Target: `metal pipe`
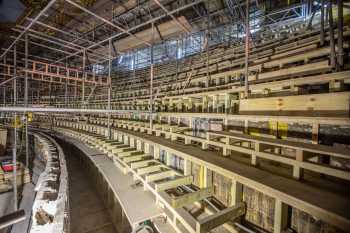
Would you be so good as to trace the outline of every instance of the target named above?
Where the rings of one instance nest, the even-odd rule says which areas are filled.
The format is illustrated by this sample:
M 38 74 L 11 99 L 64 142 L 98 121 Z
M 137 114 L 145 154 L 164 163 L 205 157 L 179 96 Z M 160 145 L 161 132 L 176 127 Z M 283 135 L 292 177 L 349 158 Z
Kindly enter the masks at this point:
M 207 6 L 208 6 L 207 19 L 207 23 L 206 40 L 206 61 L 206 70 L 207 78 L 206 87 L 209 87 L 210 85 L 210 74 L 209 67 L 210 57 L 209 48 L 209 44 L 210 22 L 210 8 L 209 10 L 210 1 L 208 1 Z
M 248 81 L 249 77 L 249 37 L 250 33 L 249 16 L 249 6 L 250 0 L 246 0 L 246 19 L 245 21 L 246 25 L 245 45 L 245 98 L 248 98 L 249 96 L 249 85 Z
M 70 108 L 61 108 L 47 107 L 49 108 L 41 107 L 0 107 L 0 111 L 3 112 L 40 112 L 47 113 L 45 112 L 64 113 L 98 113 L 105 114 L 109 113 L 114 114 L 123 114 L 127 113 L 148 114 L 149 112 L 150 111 L 145 111 L 125 110 L 114 110 L 98 109 Z
M 69 33 L 66 31 L 64 31 L 50 25 L 44 23 L 40 21 L 37 21 L 36 24 L 38 24 L 38 25 L 46 27 L 60 33 L 73 37 L 74 37 L 76 36 Z M 81 38 L 79 39 L 85 42 L 87 42 L 91 44 L 95 44 L 96 43 L 87 39 Z M 30 21 L 33 21 L 33 19 L 28 17 L 26 19 Z M 98 45 L 99 47 L 104 48 L 102 45 Z M 73 42 L 68 42 L 71 43 L 75 43 Z
M 17 211 L 18 206 L 17 195 L 17 115 L 15 112 L 14 117 L 14 128 L 13 147 L 13 154 L 12 158 L 13 168 L 13 183 L 14 207 L 14 211 Z M 17 73 L 17 53 L 16 55 L 17 47 L 15 43 L 14 48 L 13 58 L 14 60 L 14 76 L 16 77 Z M 14 97 L 13 101 L 15 107 L 16 106 L 17 96 L 17 83 L 16 78 L 13 81 L 13 93 Z
M 329 17 L 329 25 L 330 33 L 329 31 L 330 37 L 330 41 L 331 59 L 331 67 L 334 68 L 336 67 L 336 56 L 335 47 L 334 30 L 333 16 L 332 9 L 332 0 L 330 0 L 329 3 L 328 11 Z
M 108 53 L 109 57 L 108 66 L 109 67 L 108 70 L 108 107 L 107 105 L 109 112 L 111 109 L 111 79 L 112 61 L 112 53 L 111 55 L 112 47 L 112 40 L 110 40 L 109 43 L 109 49 Z M 111 139 L 111 124 L 110 126 L 111 120 L 111 115 L 112 114 L 108 113 L 108 138 Z
M 29 35 L 35 38 L 40 39 L 46 41 L 50 43 L 56 44 L 62 47 L 71 49 L 75 51 L 79 51 L 80 49 L 84 49 L 84 47 L 79 45 L 62 39 L 55 37 L 50 36 L 40 32 L 30 29 L 29 31 L 33 33 L 29 33 Z M 102 54 L 96 54 L 92 53 L 93 56 L 99 58 L 107 58 Z M 14 31 L 21 32 L 21 30 L 17 29 L 13 29 Z M 25 27 L 19 26 L 17 26 L 18 28 L 22 29 Z
M 344 58 L 343 40 L 343 19 L 343 0 L 338 0 L 338 30 L 337 47 L 338 51 L 337 49 L 338 54 L 337 58 L 338 64 L 338 71 L 342 70 L 344 65 L 344 61 L 343 56 Z
M 325 42 L 325 32 L 324 28 L 325 30 L 324 21 L 324 1 L 326 0 L 321 0 L 321 24 L 320 39 L 320 45 L 323 46 Z
M 18 77 L 16 77 L 15 76 L 11 78 L 4 81 L 0 83 L 0 86 L 4 85 L 9 82 L 12 81 Z
M 57 1 L 55 0 L 51 0 L 39 13 L 34 19 L 33 21 L 28 24 L 28 25 L 20 34 L 11 44 L 4 52 L 0 57 L 0 59 L 4 57 L 7 53 L 18 41 L 31 27 L 50 7 Z
M 83 72 L 82 76 L 83 74 L 82 89 L 82 106 L 85 107 L 85 87 L 86 71 L 86 49 L 84 49 L 83 52 Z
M 73 56 L 80 57 L 78 58 L 82 57 L 77 54 L 81 53 L 80 49 L 78 52 L 77 52 L 73 54 L 70 52 L 65 51 L 55 48 L 42 44 L 31 41 L 30 44 L 35 45 L 40 47 L 45 48 L 58 52 L 63 53 L 69 55 L 69 54 Z M 54 62 L 53 64 L 61 62 L 61 60 Z M 21 39 L 20 39 L 20 41 L 25 41 Z M 11 38 L 14 38 L 12 35 Z M 93 60 L 94 62 L 97 60 Z M 82 52 L 83 50 L 84 50 L 83 48 Z
M 152 35 L 151 52 L 151 58 L 150 75 L 150 95 L 149 106 L 150 104 L 149 110 L 149 114 L 150 128 L 152 131 L 153 127 L 153 87 L 154 69 L 154 56 L 153 58 L 154 52 L 154 45 L 153 47 L 154 41 L 154 21 L 152 24 Z
M 24 210 L 19 210 L 17 211 L 16 211 L 6 215 L 0 217 L 0 229 L 3 229 L 20 222 L 25 220 L 26 219 L 25 212 Z
M 56 60 L 43 57 L 36 56 L 31 54 L 28 54 L 28 56 L 38 59 L 45 60 L 49 62 L 56 62 Z M 25 55 L 25 53 L 17 51 L 17 54 Z M 13 51 L 14 50 L 10 50 L 8 51 L 12 53 Z M 61 62 L 57 62 L 59 63 L 63 65 L 63 63 Z M 3 47 L 2 50 L 5 50 Z
M 27 107 L 28 107 L 28 71 L 27 73 L 28 65 L 28 33 L 26 33 L 25 36 L 25 77 L 25 87 L 24 106 Z M 28 125 L 28 117 L 26 112 L 25 115 L 25 157 L 26 165 L 27 169 L 29 165 L 29 148 Z
M 135 35 L 121 27 L 100 16 L 96 14 L 76 3 L 70 0 L 64 0 L 67 2 L 73 5 L 83 11 L 93 16 L 109 25 L 110 25 L 115 28 L 127 34 L 128 34 L 133 37 L 145 44 L 149 46 L 150 46 L 150 43 L 147 42 Z
M 186 33 L 190 33 L 192 31 L 190 30 L 183 25 L 176 17 L 174 17 L 173 13 L 171 13 L 157 0 L 152 0 L 161 8 L 172 18 L 174 22 L 180 26 Z
M 126 33 L 133 31 L 153 22 L 155 22 L 169 15 L 167 14 L 166 14 L 153 18 L 150 20 L 128 29 L 127 28 Z M 173 14 L 179 11 L 184 10 L 188 8 L 192 7 L 204 1 L 205 0 L 200 0 L 196 1 L 178 8 L 173 10 L 168 13 Z M 98 42 L 95 44 L 87 47 L 86 49 L 91 49 L 97 46 L 105 43 L 109 41 L 109 39 L 113 39 L 112 40 L 124 34 L 124 32 L 122 32 L 114 35 L 99 42 Z M 68 56 L 58 60 L 57 62 L 59 62 L 69 58 L 78 54 L 82 52 L 82 50 L 79 52 L 77 52 Z

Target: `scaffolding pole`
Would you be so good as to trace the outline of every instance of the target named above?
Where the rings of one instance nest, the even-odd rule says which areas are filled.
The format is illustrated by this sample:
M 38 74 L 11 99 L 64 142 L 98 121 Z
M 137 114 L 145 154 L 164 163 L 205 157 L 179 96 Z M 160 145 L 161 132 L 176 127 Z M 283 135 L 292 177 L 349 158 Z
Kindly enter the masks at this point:
M 344 61 L 343 56 L 344 56 L 343 51 L 343 19 L 343 0 L 338 0 L 338 37 L 337 44 L 338 54 L 337 58 L 338 64 L 338 71 L 342 70 L 344 65 Z
M 153 57 L 154 49 L 154 22 L 152 22 L 152 35 L 151 50 L 151 54 L 150 61 L 151 59 L 150 74 L 150 91 L 149 108 L 149 114 L 150 128 L 152 131 L 153 127 L 153 87 L 154 69 L 154 61 Z
M 321 0 L 321 24 L 320 39 L 320 45 L 323 46 L 325 42 L 325 34 L 324 27 L 325 29 L 324 22 L 324 0 Z
M 330 0 L 329 3 L 328 11 L 329 17 L 330 38 L 330 42 L 331 58 L 331 67 L 334 69 L 336 66 L 336 54 L 335 47 L 334 30 L 333 16 L 332 9 L 332 0 Z
M 245 98 L 248 98 L 249 94 L 249 86 L 248 82 L 249 76 L 249 40 L 250 34 L 249 15 L 249 1 L 251 0 L 246 0 L 246 18 L 245 23 L 246 23 L 245 27 L 246 31 L 245 40 Z
M 112 47 L 112 41 L 110 38 L 109 42 L 108 57 L 109 55 L 108 65 L 109 69 L 108 67 L 108 106 L 107 106 L 109 111 L 111 110 L 111 79 L 112 61 L 112 53 L 111 55 Z M 111 139 L 111 116 L 110 112 L 108 112 L 108 138 Z
M 83 65 L 82 70 L 83 68 L 83 74 L 82 89 L 82 105 L 84 109 L 85 102 L 84 104 L 85 98 L 85 86 L 86 70 L 86 49 L 84 49 L 83 52 Z
M 14 204 L 14 211 L 17 211 L 18 206 L 17 203 L 17 113 L 15 113 L 14 116 L 14 122 L 13 126 L 14 126 L 13 146 L 13 154 L 12 158 L 13 168 L 13 190 L 14 200 L 13 198 Z M 14 44 L 14 51 L 13 55 L 14 63 L 14 76 L 15 78 L 17 74 L 17 58 L 16 54 L 17 48 L 16 44 Z M 13 100 L 14 106 L 16 106 L 17 98 L 17 82 L 16 78 L 13 81 L 13 95 L 14 99 Z
M 28 33 L 26 33 L 25 36 L 25 77 L 25 90 L 24 103 L 25 107 L 28 107 L 28 71 L 27 73 L 28 67 Z M 25 164 L 28 169 L 29 163 L 29 148 L 28 125 L 28 116 L 26 112 L 25 115 Z
M 18 40 L 30 29 L 32 25 L 36 23 L 36 22 L 57 0 L 51 0 L 41 11 L 28 25 L 20 34 L 12 43 L 3 53 L 0 57 L 0 59 L 4 57 L 11 48 L 15 46 Z
M 209 44 L 210 32 L 210 1 L 208 1 L 207 6 L 208 6 L 207 13 L 207 23 L 206 40 L 206 72 L 207 78 L 206 87 L 209 87 L 210 85 L 210 72 L 209 68 L 210 58 Z

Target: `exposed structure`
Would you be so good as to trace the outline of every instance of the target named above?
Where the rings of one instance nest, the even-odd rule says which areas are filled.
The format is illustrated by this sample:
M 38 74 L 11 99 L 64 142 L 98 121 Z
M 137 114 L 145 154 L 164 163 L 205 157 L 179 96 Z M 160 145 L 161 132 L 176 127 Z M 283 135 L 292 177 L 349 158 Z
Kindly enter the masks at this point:
M 350 4 L 342 0 L 260 0 L 37 0 L 0 1 L 0 232 L 119 232 L 199 233 L 256 232 L 341 233 L 350 231 L 350 27 Z

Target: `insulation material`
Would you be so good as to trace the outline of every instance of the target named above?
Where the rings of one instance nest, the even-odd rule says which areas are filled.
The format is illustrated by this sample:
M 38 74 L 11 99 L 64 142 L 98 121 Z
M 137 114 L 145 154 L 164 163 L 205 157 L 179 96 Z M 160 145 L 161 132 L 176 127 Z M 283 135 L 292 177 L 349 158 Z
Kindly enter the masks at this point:
M 213 172 L 213 180 L 214 194 L 215 198 L 219 200 L 220 202 L 226 206 L 231 206 L 231 192 L 232 180 L 228 178 L 217 173 Z
M 252 223 L 270 232 L 273 232 L 274 220 L 274 205 L 275 203 L 273 198 L 246 186 L 244 186 L 243 191 L 243 201 L 247 204 L 247 208 L 245 218 L 247 221 Z
M 310 215 L 302 211 L 292 207 L 292 211 L 291 228 L 294 230 L 299 233 L 339 233 L 343 232 L 330 225 L 318 219 L 317 219 Z

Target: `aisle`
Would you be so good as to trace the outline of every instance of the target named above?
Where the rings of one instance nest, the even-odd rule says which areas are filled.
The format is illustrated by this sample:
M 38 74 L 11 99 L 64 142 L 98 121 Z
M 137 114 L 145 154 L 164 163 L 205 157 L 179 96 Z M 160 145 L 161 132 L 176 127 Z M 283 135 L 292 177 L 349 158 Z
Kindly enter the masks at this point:
M 110 218 L 109 214 L 96 190 L 94 185 L 90 182 L 89 177 L 85 171 L 86 170 L 81 169 L 78 158 L 64 148 L 64 145 L 61 145 L 65 151 L 67 162 L 69 178 L 69 187 L 70 215 L 70 225 L 71 233 L 114 233 L 116 232 Z

